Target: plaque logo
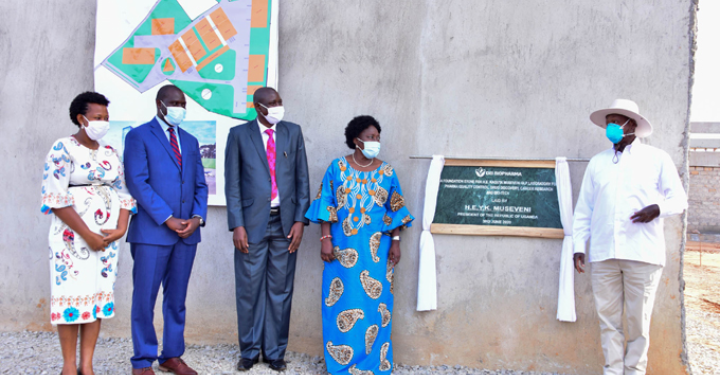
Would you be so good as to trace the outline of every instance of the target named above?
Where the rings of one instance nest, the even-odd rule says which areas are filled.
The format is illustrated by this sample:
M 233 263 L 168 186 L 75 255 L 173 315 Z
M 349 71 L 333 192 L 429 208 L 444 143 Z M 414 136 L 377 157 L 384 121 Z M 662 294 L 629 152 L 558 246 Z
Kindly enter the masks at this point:
M 475 170 L 475 174 L 480 178 L 483 178 L 485 176 L 486 172 L 484 168 L 480 167 L 479 167 Z

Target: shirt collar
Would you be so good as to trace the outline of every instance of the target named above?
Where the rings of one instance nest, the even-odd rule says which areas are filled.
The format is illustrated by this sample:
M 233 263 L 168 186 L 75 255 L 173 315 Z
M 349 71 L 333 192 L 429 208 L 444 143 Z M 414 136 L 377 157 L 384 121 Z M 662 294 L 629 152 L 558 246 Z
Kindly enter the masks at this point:
M 266 130 L 270 129 L 271 130 L 273 131 L 273 134 L 276 133 L 277 124 L 275 124 L 271 127 L 269 128 L 264 125 L 260 122 L 258 120 L 258 126 L 261 133 L 262 134 L 264 134 Z
M 164 132 L 167 132 L 170 127 L 171 129 L 171 126 L 164 121 L 164 120 L 160 118 L 156 115 L 155 118 L 157 122 L 158 122 L 163 129 Z M 176 128 L 177 127 L 172 127 L 174 128 Z
M 642 143 L 639 138 L 635 137 L 637 138 L 630 144 L 626 146 L 623 152 L 632 155 L 637 148 L 642 148 Z M 614 146 L 611 150 L 615 151 Z

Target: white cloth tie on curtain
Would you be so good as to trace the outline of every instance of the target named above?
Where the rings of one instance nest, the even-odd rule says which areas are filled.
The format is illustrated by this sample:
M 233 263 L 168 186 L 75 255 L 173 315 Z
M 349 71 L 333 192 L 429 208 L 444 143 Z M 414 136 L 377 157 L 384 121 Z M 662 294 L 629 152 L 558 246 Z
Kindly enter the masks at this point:
M 419 259 L 418 289 L 417 294 L 417 311 L 437 310 L 437 291 L 434 241 L 430 229 L 435 213 L 441 173 L 444 167 L 445 159 L 443 155 L 433 155 L 426 182 L 425 197 L 422 221 L 422 231 L 420 240 Z
M 572 235 L 573 216 L 572 197 L 572 188 L 567 160 L 565 157 L 557 157 L 555 171 L 560 215 L 564 233 L 564 237 L 562 247 L 560 265 L 557 318 L 559 321 L 570 322 L 576 322 L 576 317 L 574 287 L 573 240 Z

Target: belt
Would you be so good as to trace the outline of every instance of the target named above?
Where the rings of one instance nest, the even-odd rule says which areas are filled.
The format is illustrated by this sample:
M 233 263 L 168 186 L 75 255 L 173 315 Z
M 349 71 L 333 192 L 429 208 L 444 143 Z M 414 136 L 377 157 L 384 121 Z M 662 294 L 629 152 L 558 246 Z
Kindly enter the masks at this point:
M 276 216 L 280 214 L 280 207 L 271 207 L 270 212 L 270 216 Z

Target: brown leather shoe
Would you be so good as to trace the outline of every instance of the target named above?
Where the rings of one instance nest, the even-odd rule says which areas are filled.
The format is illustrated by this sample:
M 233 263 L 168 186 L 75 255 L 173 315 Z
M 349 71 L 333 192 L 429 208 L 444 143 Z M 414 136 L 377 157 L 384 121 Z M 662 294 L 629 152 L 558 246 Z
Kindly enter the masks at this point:
M 159 365 L 159 370 L 166 372 L 171 372 L 177 375 L 198 375 L 198 373 L 187 365 L 181 358 L 177 357 L 175 358 L 171 358 Z
M 155 373 L 150 366 L 145 368 L 133 368 L 132 373 L 132 375 L 155 375 Z

